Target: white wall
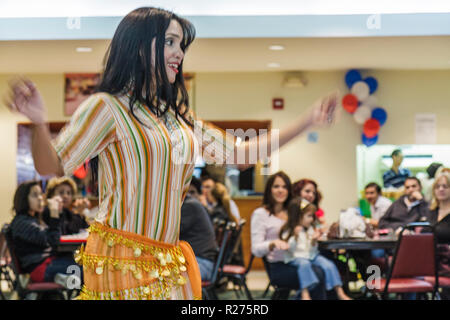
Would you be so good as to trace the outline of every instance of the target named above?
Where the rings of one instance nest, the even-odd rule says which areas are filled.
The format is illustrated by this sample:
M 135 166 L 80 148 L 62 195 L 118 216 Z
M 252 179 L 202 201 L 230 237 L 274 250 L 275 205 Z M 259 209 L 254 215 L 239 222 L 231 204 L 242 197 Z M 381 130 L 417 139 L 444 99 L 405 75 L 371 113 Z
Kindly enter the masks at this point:
M 203 119 L 218 120 L 254 119 L 263 120 L 272 119 L 272 128 L 281 128 L 302 112 L 320 96 L 336 88 L 340 88 L 342 95 L 348 92 L 344 82 L 345 71 L 334 71 L 330 72 L 309 72 L 303 73 L 309 82 L 306 87 L 298 89 L 282 88 L 283 74 L 278 72 L 244 73 L 201 73 L 196 75 L 195 100 L 197 114 Z M 342 112 L 340 122 L 332 128 L 319 131 L 319 140 L 317 144 L 308 143 L 305 135 L 293 140 L 280 151 L 280 167 L 290 175 L 293 181 L 307 176 L 317 181 L 324 197 L 322 206 L 329 221 L 336 221 L 339 210 L 357 204 L 356 153 L 356 145 L 360 143 L 361 126 L 357 125 L 350 114 Z M 450 71 L 400 71 L 378 70 L 362 74 L 377 77 L 379 87 L 376 93 L 379 102 L 388 112 L 388 121 L 380 132 L 379 144 L 411 144 L 415 142 L 414 119 L 415 113 L 432 112 L 437 114 L 437 144 L 450 144 L 450 89 Z M 24 119 L 9 115 L 4 107 L 0 107 L 0 146 L 2 154 L 0 158 L 0 223 L 10 220 L 9 213 L 16 184 L 15 155 L 17 142 L 16 123 Z M 49 121 L 68 120 L 63 114 L 63 74 L 50 75 L 30 75 L 41 90 L 49 109 Z M 282 97 L 285 101 L 285 110 L 272 110 L 271 104 L 274 97 Z M 9 76 L 0 74 L 0 95 L 4 96 Z

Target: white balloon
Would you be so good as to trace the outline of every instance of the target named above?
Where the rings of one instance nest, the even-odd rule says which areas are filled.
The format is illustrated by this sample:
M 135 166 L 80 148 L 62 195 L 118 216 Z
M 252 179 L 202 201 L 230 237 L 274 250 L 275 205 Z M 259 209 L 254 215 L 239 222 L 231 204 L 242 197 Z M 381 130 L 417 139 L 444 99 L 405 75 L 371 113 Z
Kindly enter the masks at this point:
M 373 95 L 369 95 L 363 102 L 362 100 L 362 104 L 365 105 L 366 105 L 373 108 L 373 107 L 377 106 L 378 100 L 377 102 L 377 97 Z
M 363 101 L 367 98 L 368 98 L 370 93 L 370 89 L 366 82 L 362 81 L 358 81 L 353 85 L 351 89 L 351 93 L 355 95 L 358 99 L 358 101 Z
M 354 120 L 359 124 L 364 124 L 366 121 L 367 120 L 371 118 L 372 111 L 371 107 L 370 107 L 366 105 L 361 105 L 361 106 L 357 108 L 353 115 L 354 116 Z

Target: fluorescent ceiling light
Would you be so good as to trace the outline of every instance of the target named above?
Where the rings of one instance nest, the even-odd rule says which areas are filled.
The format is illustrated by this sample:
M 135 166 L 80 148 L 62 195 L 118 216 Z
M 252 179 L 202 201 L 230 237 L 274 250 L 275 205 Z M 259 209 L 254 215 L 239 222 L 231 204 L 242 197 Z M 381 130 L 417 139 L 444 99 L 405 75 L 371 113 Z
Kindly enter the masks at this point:
M 280 45 L 272 45 L 268 47 L 270 48 L 268 49 L 276 51 L 280 51 L 285 49 L 284 46 Z
M 173 11 L 179 15 L 190 16 L 225 16 L 229 15 L 240 16 L 289 15 L 336 15 L 359 14 L 381 14 L 420 13 L 450 13 L 450 0 L 430 0 L 426 1 L 420 0 L 380 0 L 376 1 L 368 0 L 313 0 L 280 0 L 276 1 L 268 0 L 249 0 L 245 1 L 239 0 L 216 1 L 206 0 L 152 0 L 151 5 L 155 7 L 159 7 Z M 0 5 L 0 17 L 56 17 L 123 16 L 134 9 L 149 5 L 149 0 L 131 0 L 127 1 L 113 0 L 42 0 L 38 1 L 28 0 L 1 0 Z
M 280 64 L 275 62 L 271 62 L 273 63 L 269 63 L 268 62 L 267 67 L 272 68 L 276 68 L 280 67 Z
M 83 52 L 92 52 L 93 49 L 89 47 L 78 47 L 77 46 L 76 51 L 81 53 L 81 52 L 85 53 Z

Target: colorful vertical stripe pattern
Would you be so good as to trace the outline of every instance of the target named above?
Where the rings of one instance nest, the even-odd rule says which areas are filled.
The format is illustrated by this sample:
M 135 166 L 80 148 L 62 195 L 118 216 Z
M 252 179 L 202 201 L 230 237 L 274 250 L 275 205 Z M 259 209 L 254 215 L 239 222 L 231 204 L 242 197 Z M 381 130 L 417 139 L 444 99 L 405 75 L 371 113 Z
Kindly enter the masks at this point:
M 135 233 L 155 240 L 174 244 L 178 242 L 181 205 L 189 187 L 198 151 L 202 151 L 202 157 L 212 162 L 224 163 L 234 149 L 234 137 L 208 123 L 195 121 L 195 115 L 190 112 L 190 119 L 194 121 L 197 129 L 193 131 L 180 117 L 176 118 L 173 112 L 169 111 L 164 119 L 159 119 L 145 107 L 140 106 L 134 111 L 141 123 L 129 113 L 129 99 L 126 95 L 115 97 L 105 93 L 96 93 L 81 104 L 68 123 L 54 141 L 54 147 L 61 160 L 66 175 L 70 175 L 87 160 L 99 156 L 99 210 L 96 220 L 112 228 Z

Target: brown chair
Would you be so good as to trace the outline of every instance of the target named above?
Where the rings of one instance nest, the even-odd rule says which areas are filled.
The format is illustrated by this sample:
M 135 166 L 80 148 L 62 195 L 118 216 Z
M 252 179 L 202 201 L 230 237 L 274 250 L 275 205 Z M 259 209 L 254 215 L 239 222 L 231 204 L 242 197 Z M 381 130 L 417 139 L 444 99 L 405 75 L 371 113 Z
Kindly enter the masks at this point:
M 435 253 L 436 249 L 436 242 L 434 233 L 404 234 L 405 230 L 411 230 L 418 226 L 426 228 L 433 228 L 427 223 L 411 223 L 401 230 L 391 266 L 389 268 L 387 277 L 380 280 L 380 284 L 377 288 L 375 281 L 378 279 L 373 279 L 368 284 L 369 289 L 376 293 L 379 298 L 386 299 L 389 293 L 395 293 L 399 294 L 410 293 L 415 293 L 422 297 L 426 293 L 431 292 L 434 300 L 438 286 L 437 266 Z M 435 283 L 433 284 L 422 279 L 426 276 L 435 278 Z
M 443 263 L 444 264 L 448 264 L 448 259 L 449 255 L 450 245 L 445 243 L 441 244 L 437 244 L 437 253 L 436 251 L 437 256 L 438 266 Z M 439 288 L 443 290 L 442 293 L 442 297 L 439 293 L 439 298 L 450 299 L 450 277 L 446 276 L 441 276 L 438 271 L 438 276 Z M 434 277 L 425 277 L 424 280 L 435 286 L 435 281 Z M 444 275 L 445 274 L 449 273 L 444 271 Z M 443 262 L 439 260 L 444 259 Z M 438 270 L 440 270 L 439 266 Z
M 219 271 L 223 268 L 225 255 L 226 250 L 229 243 L 228 239 L 231 233 L 229 225 L 227 225 L 224 229 L 222 233 L 222 240 L 219 247 L 219 251 L 215 262 L 212 275 L 210 281 L 202 281 L 202 294 L 204 300 L 218 300 L 218 297 L 216 293 L 216 286 L 220 279 L 219 275 Z
M 254 300 L 248 287 L 246 281 L 246 277 L 251 268 L 254 257 L 255 256 L 251 255 L 247 268 L 239 265 L 233 265 L 227 264 L 223 266 L 222 271 L 222 277 L 226 277 L 231 280 L 235 279 L 239 286 L 239 291 L 235 289 L 235 293 L 238 299 L 239 297 L 239 292 L 243 286 L 248 300 Z
M 5 234 L 4 234 L 3 229 L 0 235 L 0 297 L 2 300 L 6 300 L 10 298 L 14 291 L 14 273 L 11 267 L 11 257 L 7 246 Z

